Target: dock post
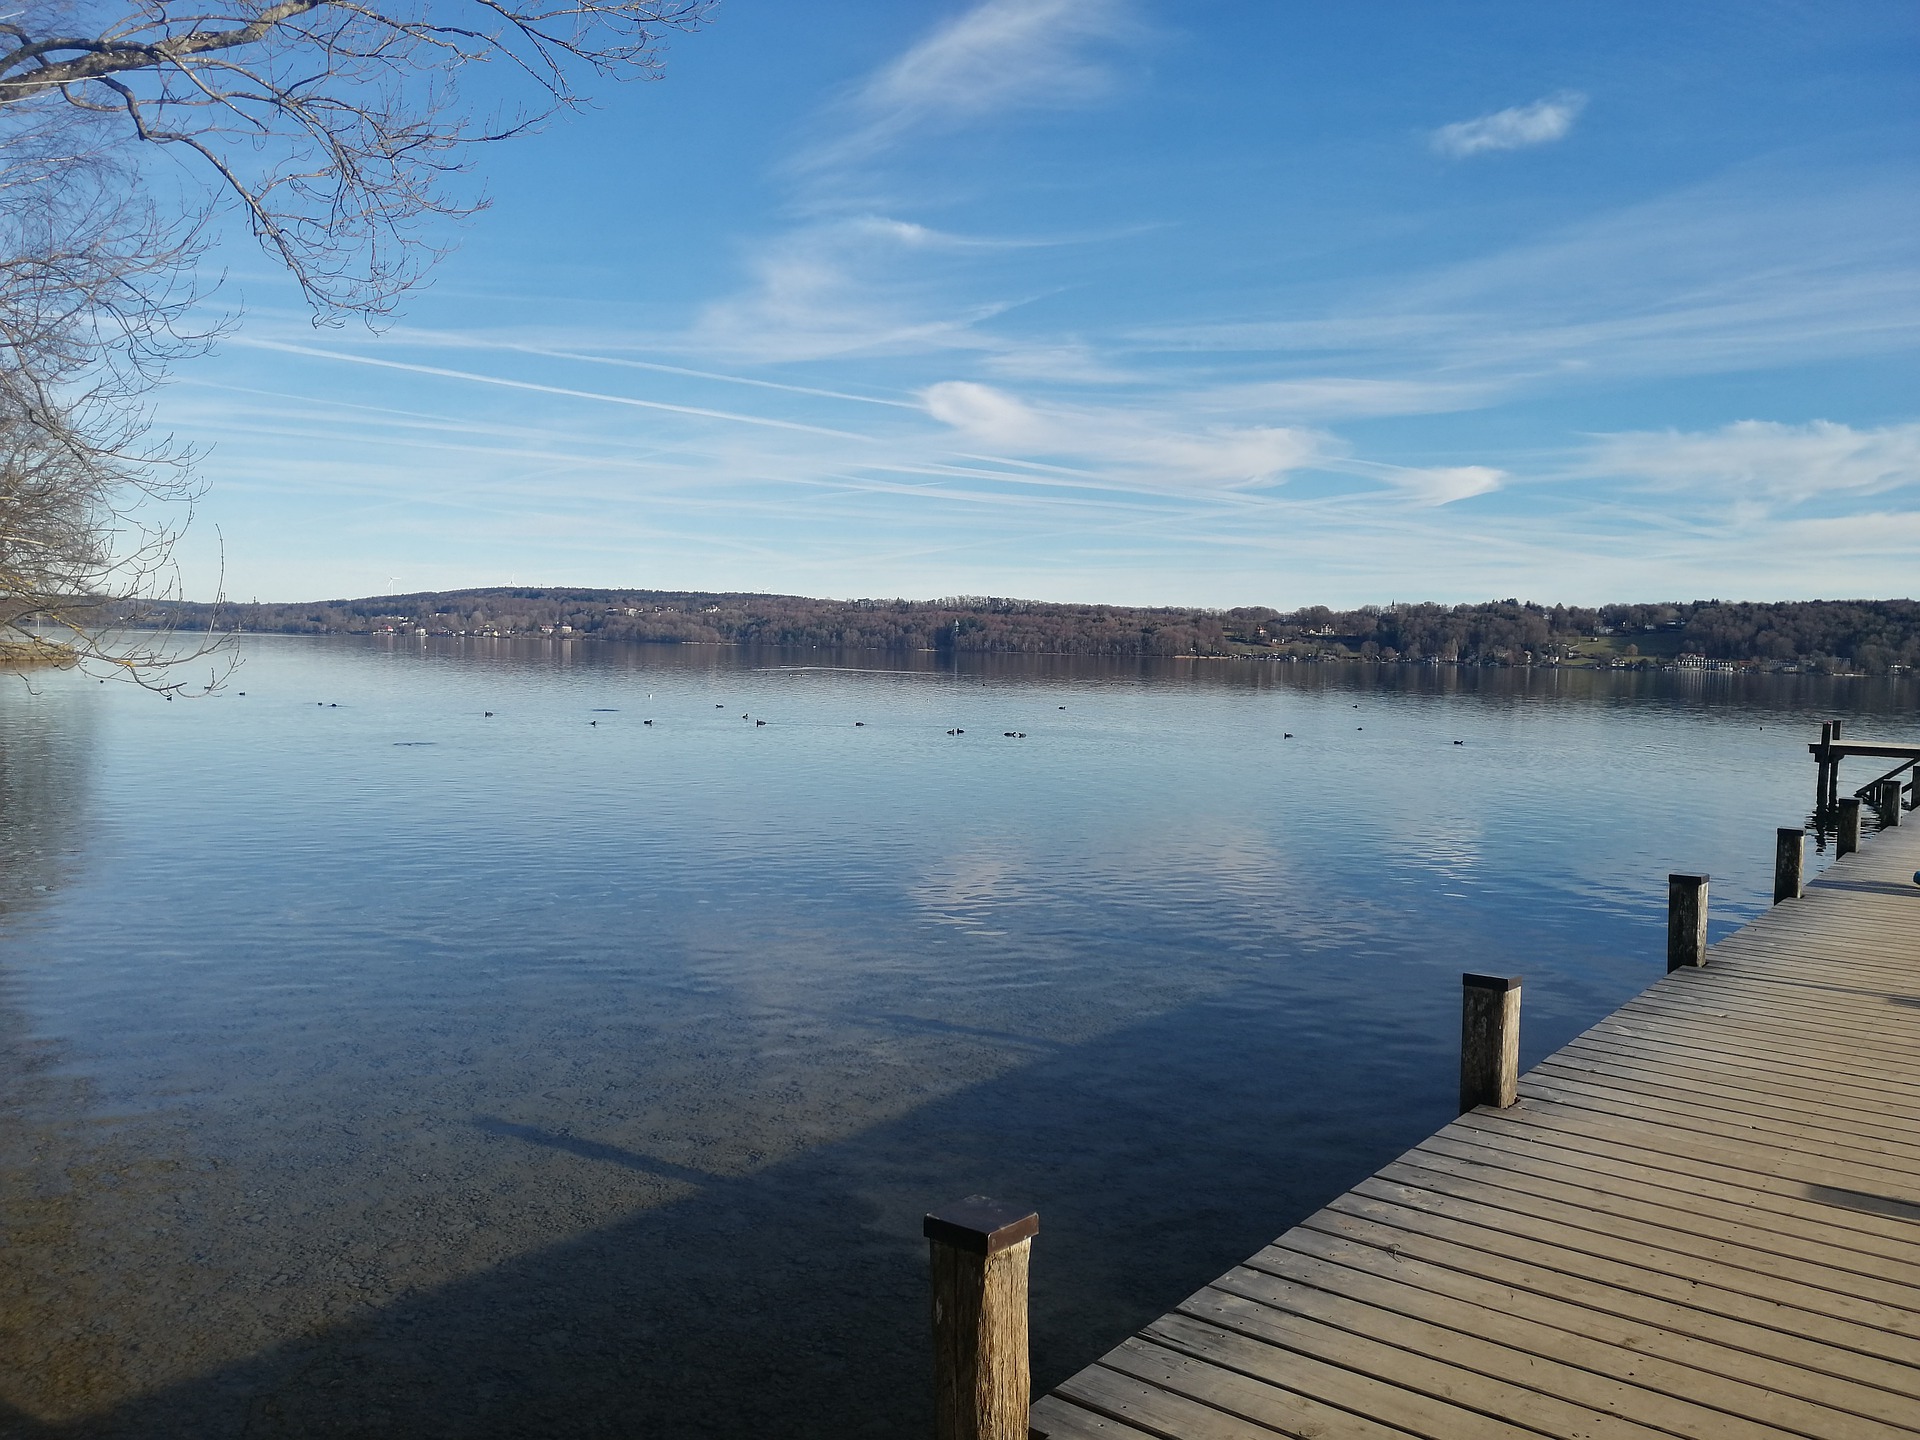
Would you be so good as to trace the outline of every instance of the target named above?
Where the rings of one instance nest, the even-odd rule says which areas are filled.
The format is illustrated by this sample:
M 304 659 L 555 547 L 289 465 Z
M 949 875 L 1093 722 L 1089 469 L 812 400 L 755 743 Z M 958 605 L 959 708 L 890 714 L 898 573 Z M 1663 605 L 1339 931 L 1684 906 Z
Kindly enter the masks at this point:
M 1670 873 L 1669 878 L 1669 910 L 1667 968 L 1669 972 L 1688 966 L 1698 967 L 1706 964 L 1709 875 Z
M 1879 808 L 1883 825 L 1890 826 L 1901 825 L 1904 785 L 1896 776 L 1881 782 Z
M 1517 1093 L 1519 1018 L 1522 986 L 1520 977 L 1497 977 L 1465 972 L 1462 977 L 1462 1027 L 1459 1109 L 1462 1115 L 1482 1104 L 1505 1108 L 1515 1104 Z
M 1827 807 L 1831 810 L 1839 804 L 1838 775 L 1840 756 L 1836 751 L 1829 755 Z M 1831 741 L 1836 747 L 1842 738 L 1842 725 L 1838 720 L 1830 722 Z
M 1822 722 L 1819 747 L 1816 751 L 1816 797 L 1815 814 L 1823 814 L 1831 808 L 1830 789 L 1830 777 L 1832 766 L 1830 750 L 1833 739 L 1833 722 Z
M 977 1195 L 927 1214 L 922 1228 L 930 1250 L 937 1440 L 1028 1440 L 1031 1391 L 1029 1351 L 1028 1286 L 1031 1240 L 1039 1225 L 1035 1211 Z
M 1838 834 L 1835 852 L 1837 858 L 1856 852 L 1860 848 L 1861 826 L 1861 802 L 1858 796 L 1848 796 L 1841 800 L 1838 807 Z
M 1773 903 L 1778 904 L 1785 900 L 1801 898 L 1803 891 L 1805 840 L 1804 827 L 1779 827 L 1777 831 Z

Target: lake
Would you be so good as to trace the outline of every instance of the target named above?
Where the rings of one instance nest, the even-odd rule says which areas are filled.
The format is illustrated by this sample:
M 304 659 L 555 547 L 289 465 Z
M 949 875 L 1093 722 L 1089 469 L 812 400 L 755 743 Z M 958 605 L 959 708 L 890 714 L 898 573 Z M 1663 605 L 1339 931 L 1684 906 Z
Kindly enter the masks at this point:
M 69 673 L 0 682 L 0 1434 L 26 1436 L 882 1436 L 928 1431 L 924 1211 L 976 1191 L 1035 1204 L 1034 1379 L 1047 1388 L 1452 1116 L 1461 970 L 1524 975 L 1523 1065 L 1563 1043 L 1663 972 L 1667 872 L 1710 871 L 1716 937 L 1768 903 L 1775 827 L 1807 817 L 1818 722 L 1842 717 L 1849 738 L 1912 740 L 1920 692 L 1912 680 L 769 652 L 570 641 L 252 638 L 220 694 L 177 702 Z

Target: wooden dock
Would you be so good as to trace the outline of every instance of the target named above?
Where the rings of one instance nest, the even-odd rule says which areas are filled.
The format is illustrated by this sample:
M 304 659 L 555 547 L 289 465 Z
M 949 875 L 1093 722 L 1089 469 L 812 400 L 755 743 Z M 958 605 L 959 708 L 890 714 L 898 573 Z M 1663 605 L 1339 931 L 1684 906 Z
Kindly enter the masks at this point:
M 1471 1110 L 1033 1404 L 1032 1435 L 1050 1440 L 1188 1440 L 1536 1437 L 1883 1437 L 1920 1435 L 1920 883 L 1920 812 L 1837 861 L 1805 889 L 1711 948 L 1706 966 L 1678 969 L 1522 1077 L 1514 1106 Z

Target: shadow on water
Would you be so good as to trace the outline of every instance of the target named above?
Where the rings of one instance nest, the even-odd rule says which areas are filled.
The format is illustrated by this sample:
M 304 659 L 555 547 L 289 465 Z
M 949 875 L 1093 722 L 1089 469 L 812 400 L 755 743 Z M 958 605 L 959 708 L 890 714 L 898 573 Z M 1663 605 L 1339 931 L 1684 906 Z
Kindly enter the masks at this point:
M 692 1182 L 693 1195 L 390 1305 L 368 1315 L 69 1424 L 42 1424 L 15 1415 L 5 1433 L 41 1440 L 141 1436 L 905 1436 L 929 1431 L 925 1262 L 917 1211 L 982 1189 L 1035 1204 L 1043 1215 L 1034 1268 L 1035 1385 L 1053 1384 L 1448 1118 L 1445 1076 L 1430 1049 L 1389 1027 L 1281 1033 L 1267 1020 L 1212 1000 L 1056 1053 L 855 1136 L 741 1179 L 718 1179 L 605 1143 L 479 1116 L 474 1123 L 497 1145 L 560 1148 L 592 1160 Z M 1222 1086 L 1218 1067 L 1182 1058 L 1237 1054 L 1237 1083 Z M 1370 1058 L 1356 1084 L 1350 1056 L 1359 1046 Z

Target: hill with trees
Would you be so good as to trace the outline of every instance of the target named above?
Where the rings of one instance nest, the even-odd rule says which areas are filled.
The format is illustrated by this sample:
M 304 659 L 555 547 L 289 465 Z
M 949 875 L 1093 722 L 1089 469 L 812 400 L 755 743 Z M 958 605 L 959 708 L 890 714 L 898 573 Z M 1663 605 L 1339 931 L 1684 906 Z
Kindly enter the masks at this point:
M 1507 600 L 1448 606 L 1428 603 L 1336 610 L 1318 605 L 1289 611 L 1254 606 L 1226 610 L 1054 603 L 990 597 L 832 600 L 780 595 L 531 587 L 499 587 L 297 604 L 159 604 L 150 615 L 180 628 L 309 634 L 553 635 L 599 640 L 891 651 L 945 651 L 1120 656 L 1250 657 L 1289 660 L 1361 660 L 1482 665 L 1636 665 L 1695 664 L 1878 674 L 1920 666 L 1920 603 L 1913 600 L 1756 602 L 1703 601 L 1574 607 Z

